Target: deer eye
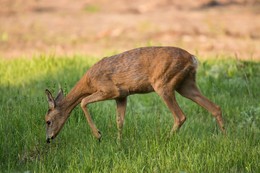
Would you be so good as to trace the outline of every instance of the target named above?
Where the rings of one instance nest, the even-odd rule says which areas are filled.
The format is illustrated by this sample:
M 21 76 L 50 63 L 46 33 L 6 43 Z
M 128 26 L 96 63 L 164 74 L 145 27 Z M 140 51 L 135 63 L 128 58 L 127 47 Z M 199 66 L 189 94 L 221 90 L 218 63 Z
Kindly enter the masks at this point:
M 51 123 L 51 121 L 48 121 L 46 123 L 49 127 Z

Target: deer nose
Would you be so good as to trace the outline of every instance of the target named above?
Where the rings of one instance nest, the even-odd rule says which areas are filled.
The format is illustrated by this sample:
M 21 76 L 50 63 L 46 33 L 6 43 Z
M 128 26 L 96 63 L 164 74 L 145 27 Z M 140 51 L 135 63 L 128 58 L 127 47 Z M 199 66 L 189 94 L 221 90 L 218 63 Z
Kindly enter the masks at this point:
M 48 143 L 50 143 L 50 138 L 47 138 L 46 141 Z
M 49 142 L 54 139 L 54 136 L 50 137 L 47 137 L 46 140 L 47 143 L 51 143 Z

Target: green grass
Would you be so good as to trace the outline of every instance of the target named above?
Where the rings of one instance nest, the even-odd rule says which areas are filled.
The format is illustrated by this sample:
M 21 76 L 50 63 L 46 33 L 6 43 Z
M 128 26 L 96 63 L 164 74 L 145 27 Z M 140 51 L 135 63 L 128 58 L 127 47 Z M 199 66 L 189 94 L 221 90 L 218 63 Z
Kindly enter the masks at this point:
M 56 93 L 60 84 L 64 88 L 65 94 L 69 91 L 85 72 L 95 61 L 89 57 L 56 58 L 44 56 L 28 60 L 23 59 L 9 60 L 0 60 L 0 165 L 0 172 L 106 172 L 162 172 L 191 173 L 212 172 L 217 173 L 260 172 L 260 89 L 260 62 L 247 62 L 231 60 L 205 61 L 200 63 L 198 74 L 198 84 L 205 95 L 217 104 L 221 106 L 227 129 L 227 135 L 223 136 L 220 132 L 213 117 L 209 113 L 192 102 L 177 95 L 178 102 L 187 116 L 187 121 L 178 134 L 169 139 L 166 138 L 173 124 L 173 118 L 169 111 L 156 94 L 134 95 L 129 97 L 126 118 L 123 133 L 123 139 L 121 145 L 116 144 L 117 132 L 115 117 L 115 101 L 106 101 L 90 105 L 90 112 L 98 128 L 102 131 L 103 139 L 100 143 L 93 137 L 87 124 L 83 113 L 79 107 L 74 110 L 58 137 L 48 146 L 45 141 L 45 126 L 44 117 L 48 107 L 44 91 L 47 88 Z

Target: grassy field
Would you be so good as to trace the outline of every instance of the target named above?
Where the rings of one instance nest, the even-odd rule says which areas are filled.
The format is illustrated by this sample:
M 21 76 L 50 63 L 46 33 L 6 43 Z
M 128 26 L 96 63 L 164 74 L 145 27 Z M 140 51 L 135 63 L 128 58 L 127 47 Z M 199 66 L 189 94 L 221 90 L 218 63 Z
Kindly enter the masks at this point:
M 123 133 L 123 139 L 121 145 L 116 144 L 117 134 L 115 115 L 115 101 L 109 101 L 101 102 L 90 105 L 90 112 L 98 128 L 102 131 L 103 136 L 101 144 L 93 137 L 87 124 L 82 111 L 78 106 L 73 112 L 58 137 L 48 146 L 45 141 L 45 126 L 44 117 L 48 107 L 44 91 L 47 87 L 53 92 L 57 93 L 60 84 L 64 89 L 65 93 L 69 91 L 85 72 L 96 60 L 89 57 L 82 57 L 78 56 L 67 58 L 56 58 L 43 56 L 30 60 L 23 59 L 7 60 L 0 60 L 0 94 L 0 172 L 86 172 L 153 172 L 200 173 L 204 172 L 225 173 L 249 172 L 256 173 L 260 171 L 260 63 L 231 60 L 227 57 L 223 60 L 210 60 L 200 62 L 198 74 L 198 85 L 205 95 L 217 104 L 221 106 L 227 129 L 227 135 L 223 136 L 220 132 L 213 117 L 206 111 L 194 103 L 178 95 L 178 102 L 187 116 L 187 121 L 178 134 L 168 140 L 167 136 L 173 124 L 173 117 L 162 101 L 156 94 L 134 95 L 129 97 L 126 118 Z

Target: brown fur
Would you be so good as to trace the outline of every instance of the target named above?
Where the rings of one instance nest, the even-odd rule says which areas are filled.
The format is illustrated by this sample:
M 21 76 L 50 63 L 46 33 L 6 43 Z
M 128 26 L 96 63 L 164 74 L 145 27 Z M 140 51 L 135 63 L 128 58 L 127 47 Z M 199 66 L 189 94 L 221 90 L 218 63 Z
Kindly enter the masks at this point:
M 47 127 L 47 139 L 54 138 L 60 130 L 74 107 L 80 103 L 89 124 L 95 136 L 100 139 L 101 135 L 92 120 L 86 106 L 91 103 L 104 100 L 115 99 L 117 104 L 117 114 L 118 138 L 121 138 L 123 124 L 127 100 L 127 96 L 138 93 L 147 93 L 155 91 L 164 101 L 173 114 L 174 122 L 172 133 L 178 130 L 184 122 L 186 118 L 176 101 L 174 92 L 175 90 L 185 97 L 189 98 L 211 112 L 215 116 L 222 131 L 224 132 L 224 127 L 220 108 L 202 95 L 196 86 L 195 80 L 195 76 L 197 65 L 196 57 L 182 49 L 174 47 L 145 47 L 131 50 L 120 54 L 105 58 L 100 61 L 91 67 L 72 89 L 67 96 L 63 98 L 63 94 L 61 90 L 55 100 L 47 89 L 46 92 L 48 98 L 50 110 L 46 116 L 46 122 L 50 123 Z

